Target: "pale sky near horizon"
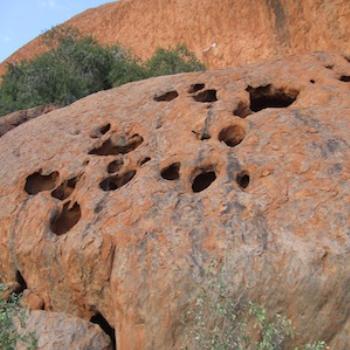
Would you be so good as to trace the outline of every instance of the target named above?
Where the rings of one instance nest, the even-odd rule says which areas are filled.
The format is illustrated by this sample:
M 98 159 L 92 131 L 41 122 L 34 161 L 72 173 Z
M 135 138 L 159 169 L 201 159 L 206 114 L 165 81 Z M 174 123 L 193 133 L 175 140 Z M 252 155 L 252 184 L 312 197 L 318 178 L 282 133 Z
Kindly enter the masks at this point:
M 65 21 L 77 14 L 89 8 L 95 7 L 108 2 L 112 2 L 112 0 L 0 0 L 0 62 L 1 62 L 22 46 L 28 42 L 52 27 Z

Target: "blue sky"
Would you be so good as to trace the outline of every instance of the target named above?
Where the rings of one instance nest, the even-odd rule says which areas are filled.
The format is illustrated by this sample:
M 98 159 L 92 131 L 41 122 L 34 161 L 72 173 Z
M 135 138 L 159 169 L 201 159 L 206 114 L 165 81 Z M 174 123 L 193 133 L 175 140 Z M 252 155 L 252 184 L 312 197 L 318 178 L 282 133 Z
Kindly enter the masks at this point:
M 98 6 L 105 3 L 113 1 L 111 0 L 0 0 L 0 62 L 2 61 L 23 45 L 43 32 L 49 29 L 55 25 L 63 22 L 73 16 L 89 8 Z

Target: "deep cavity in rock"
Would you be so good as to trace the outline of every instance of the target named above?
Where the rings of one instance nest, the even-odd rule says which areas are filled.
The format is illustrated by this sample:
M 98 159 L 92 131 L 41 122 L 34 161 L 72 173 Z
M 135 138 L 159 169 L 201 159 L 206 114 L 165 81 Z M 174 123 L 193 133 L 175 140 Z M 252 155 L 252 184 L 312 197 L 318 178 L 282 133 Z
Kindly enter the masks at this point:
M 47 191 L 51 190 L 55 187 L 57 178 L 58 178 L 59 174 L 57 171 L 51 173 L 47 175 L 42 175 L 42 171 L 41 170 L 32 174 L 27 177 L 24 189 L 28 194 L 33 195 L 43 191 Z

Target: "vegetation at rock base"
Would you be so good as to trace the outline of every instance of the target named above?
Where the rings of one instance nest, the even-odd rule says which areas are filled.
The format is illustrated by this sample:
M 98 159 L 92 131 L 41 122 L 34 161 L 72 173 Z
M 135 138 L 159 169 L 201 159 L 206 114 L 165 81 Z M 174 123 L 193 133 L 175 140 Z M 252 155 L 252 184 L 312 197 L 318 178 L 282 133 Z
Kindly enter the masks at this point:
M 8 300 L 3 299 L 2 296 L 6 288 L 3 284 L 0 284 L 0 349 L 5 350 L 14 350 L 18 342 L 22 343 L 26 346 L 27 350 L 35 350 L 37 347 L 37 341 L 34 333 L 24 334 L 18 334 L 18 328 L 25 328 L 26 315 L 25 310 L 19 305 L 20 295 L 12 294 L 9 296 Z M 17 328 L 15 325 L 15 319 L 19 323 Z
M 159 48 L 147 62 L 141 62 L 125 49 L 117 45 L 106 47 L 101 46 L 91 37 L 82 36 L 73 28 L 56 27 L 43 35 L 43 42 L 50 50 L 30 61 L 24 61 L 14 64 L 9 64 L 0 86 L 0 116 L 16 110 L 30 108 L 35 106 L 47 104 L 66 105 L 92 93 L 118 86 L 130 82 L 156 76 L 187 72 L 204 70 L 205 68 L 187 48 L 181 45 L 169 50 Z
M 248 301 L 245 297 L 235 298 L 223 278 L 210 267 L 206 272 L 205 281 L 201 286 L 200 291 L 194 302 L 193 306 L 188 309 L 184 317 L 183 323 L 185 335 L 185 343 L 184 350 L 283 350 L 291 349 L 296 350 L 324 350 L 329 349 L 324 341 L 316 341 L 297 348 L 291 348 L 289 342 L 294 338 L 292 322 L 283 315 L 279 314 L 271 315 L 264 306 Z

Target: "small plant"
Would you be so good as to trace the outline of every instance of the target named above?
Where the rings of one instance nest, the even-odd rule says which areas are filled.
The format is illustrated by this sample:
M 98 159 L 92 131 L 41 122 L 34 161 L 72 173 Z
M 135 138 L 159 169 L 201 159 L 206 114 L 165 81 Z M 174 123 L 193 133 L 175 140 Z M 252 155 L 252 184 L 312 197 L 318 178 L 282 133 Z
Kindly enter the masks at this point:
M 205 272 L 205 277 L 192 307 L 186 312 L 183 322 L 183 326 L 185 337 L 185 344 L 184 349 L 189 350 L 289 350 L 290 341 L 294 338 L 292 323 L 284 316 L 279 314 L 269 315 L 265 307 L 249 301 L 244 297 L 234 298 L 230 289 L 225 281 L 221 270 L 217 270 L 212 262 Z M 318 341 L 293 350 L 326 350 L 328 345 L 323 341 Z
M 13 350 L 16 348 L 16 344 L 19 342 L 23 343 L 27 348 L 27 350 L 33 350 L 37 349 L 37 341 L 35 335 L 32 333 L 21 335 L 18 332 L 15 323 L 17 320 L 19 328 L 23 329 L 25 326 L 26 314 L 24 309 L 20 307 L 19 303 L 20 295 L 12 294 L 8 300 L 3 300 L 1 296 L 5 290 L 5 286 L 2 284 L 0 284 L 0 349 L 5 350 Z

